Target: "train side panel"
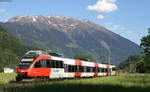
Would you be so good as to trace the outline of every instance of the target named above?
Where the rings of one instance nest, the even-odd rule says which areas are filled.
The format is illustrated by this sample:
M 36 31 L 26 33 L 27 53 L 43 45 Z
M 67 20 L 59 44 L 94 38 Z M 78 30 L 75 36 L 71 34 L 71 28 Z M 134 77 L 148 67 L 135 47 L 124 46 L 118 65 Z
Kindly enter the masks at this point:
M 28 69 L 19 69 L 19 66 L 17 70 L 18 75 L 25 74 L 26 74 L 26 76 L 31 78 L 36 77 L 47 77 L 51 79 L 60 78 L 67 78 L 84 77 L 92 77 L 103 76 L 116 75 L 116 73 L 115 66 L 113 65 L 102 64 L 91 62 L 79 60 L 64 58 L 51 56 L 47 55 L 42 55 L 44 56 L 39 56 L 36 58 Z M 23 59 L 26 60 L 31 60 L 29 59 Z

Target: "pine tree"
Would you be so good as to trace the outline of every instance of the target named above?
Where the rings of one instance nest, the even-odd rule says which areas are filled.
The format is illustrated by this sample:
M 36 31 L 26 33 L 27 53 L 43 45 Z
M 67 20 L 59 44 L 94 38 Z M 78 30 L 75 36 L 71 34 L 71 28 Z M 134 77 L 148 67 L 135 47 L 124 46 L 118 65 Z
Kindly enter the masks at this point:
M 150 72 L 150 28 L 147 30 L 149 31 L 147 36 L 143 37 L 141 40 L 141 44 L 140 45 L 141 47 L 144 51 L 145 56 L 144 57 L 145 64 L 144 67 L 145 65 L 145 70 L 146 72 Z

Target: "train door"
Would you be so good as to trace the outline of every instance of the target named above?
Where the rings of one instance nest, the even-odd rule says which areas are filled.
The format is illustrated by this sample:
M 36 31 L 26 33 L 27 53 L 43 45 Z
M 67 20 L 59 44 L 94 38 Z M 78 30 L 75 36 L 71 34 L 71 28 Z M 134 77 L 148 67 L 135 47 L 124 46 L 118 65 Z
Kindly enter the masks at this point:
M 63 61 L 56 60 L 52 60 L 50 61 L 51 65 L 51 71 L 50 78 L 63 78 L 64 70 L 64 66 Z
M 64 64 L 64 78 L 72 77 L 68 75 L 70 75 L 70 70 L 71 66 L 67 64 Z

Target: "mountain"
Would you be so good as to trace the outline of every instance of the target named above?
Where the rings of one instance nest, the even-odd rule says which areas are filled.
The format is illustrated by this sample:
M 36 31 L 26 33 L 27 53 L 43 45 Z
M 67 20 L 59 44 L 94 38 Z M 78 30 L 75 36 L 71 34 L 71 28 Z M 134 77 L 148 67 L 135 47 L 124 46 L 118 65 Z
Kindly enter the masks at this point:
M 18 39 L 11 34 L 6 31 L 0 26 L 0 72 L 2 68 L 6 67 L 10 67 L 15 68 L 13 67 L 17 66 L 18 61 L 20 56 L 22 56 L 25 52 L 29 50 L 34 49 L 34 48 L 27 46 L 23 45 Z
M 111 63 L 115 64 L 119 64 L 122 61 L 126 59 L 129 55 L 138 54 L 139 54 L 141 50 L 140 49 L 138 45 L 110 31 L 102 26 L 99 25 L 86 20 L 75 19 L 70 17 L 54 15 L 42 16 L 36 16 L 28 15 L 26 16 L 18 16 L 10 19 L 6 22 L 2 23 L 0 23 L 0 25 L 15 36 L 21 40 L 24 44 L 36 47 L 44 48 L 49 49 L 54 52 L 64 53 L 63 54 L 68 57 L 72 57 L 76 54 L 89 54 L 94 56 L 96 60 L 107 61 L 108 56 L 111 56 Z

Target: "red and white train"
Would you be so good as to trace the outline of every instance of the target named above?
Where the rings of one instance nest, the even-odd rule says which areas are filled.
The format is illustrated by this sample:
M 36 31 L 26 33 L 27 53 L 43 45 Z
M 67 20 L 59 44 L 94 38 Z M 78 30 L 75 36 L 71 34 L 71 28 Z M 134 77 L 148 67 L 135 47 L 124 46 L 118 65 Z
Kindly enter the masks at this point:
M 111 65 L 98 63 L 90 62 L 88 61 L 78 60 L 66 58 L 55 56 L 50 55 L 46 54 L 43 54 L 42 51 L 28 51 L 21 59 L 18 66 L 17 70 L 17 74 L 16 79 L 18 81 L 22 81 L 20 80 L 25 79 L 39 77 L 43 77 L 53 79 L 62 78 L 66 78 L 83 77 L 94 77 L 101 76 L 116 75 L 116 72 L 115 65 Z

